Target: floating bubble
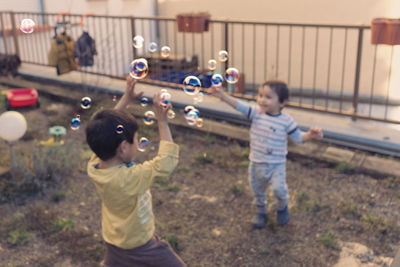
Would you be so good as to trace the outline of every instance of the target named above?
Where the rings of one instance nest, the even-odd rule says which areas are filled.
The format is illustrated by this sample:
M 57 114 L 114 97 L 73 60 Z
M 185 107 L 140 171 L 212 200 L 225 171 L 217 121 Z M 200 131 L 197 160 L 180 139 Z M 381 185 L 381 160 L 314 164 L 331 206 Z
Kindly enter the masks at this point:
M 34 31 L 35 23 L 32 19 L 23 19 L 20 24 L 20 30 L 24 33 L 30 34 L 31 33 Z
M 152 53 L 156 52 L 158 47 L 157 43 L 153 42 L 152 41 L 149 45 L 149 51 Z
M 80 126 L 81 120 L 80 122 L 80 117 L 78 114 L 76 117 L 71 120 L 70 124 L 70 128 L 75 131 L 76 130 L 78 130 Z
M 198 118 L 196 122 L 196 126 L 199 128 L 203 127 L 203 119 L 202 118 Z
M 169 119 L 174 119 L 176 116 L 175 112 L 171 109 L 169 109 L 167 113 L 168 120 Z
M 89 109 L 91 107 L 91 103 L 92 101 L 90 97 L 83 97 L 81 100 L 81 108 L 84 109 Z
M 184 112 L 185 114 L 192 110 L 193 110 L 197 109 L 193 106 L 189 105 L 184 108 Z
M 228 68 L 225 73 L 225 78 L 228 84 L 234 84 L 238 82 L 239 78 L 239 73 L 238 69 L 234 68 Z
M 149 142 L 149 140 L 145 137 L 141 137 L 139 141 L 138 148 L 137 147 L 138 151 L 143 152 L 147 149 Z
M 195 76 L 187 76 L 184 80 L 183 82 L 184 88 L 183 88 L 186 94 L 187 93 L 189 95 L 195 95 L 199 92 L 201 85 L 200 79 Z
M 115 94 L 112 99 L 113 102 L 116 102 L 117 100 L 117 96 Z
M 160 99 L 161 105 L 166 106 L 171 103 L 171 95 L 166 89 L 162 89 L 160 95 Z
M 171 50 L 169 46 L 163 46 L 161 49 L 161 55 L 164 59 L 165 58 L 169 57 L 170 53 Z
M 187 113 L 185 114 L 185 118 L 188 125 L 192 126 L 196 125 L 197 121 L 199 117 L 199 113 L 198 110 L 194 109 L 191 110 Z
M 147 106 L 149 101 L 147 97 L 142 97 L 140 100 L 140 104 L 142 107 L 146 107 Z
M 211 79 L 211 81 L 213 85 L 218 87 L 222 86 L 223 80 L 224 80 L 222 75 L 220 74 L 214 74 Z
M 143 47 L 144 39 L 142 36 L 138 35 L 134 37 L 133 40 L 133 46 L 138 49 L 138 48 L 142 48 Z
M 211 58 L 208 62 L 208 66 L 209 70 L 215 70 L 217 66 L 217 64 L 216 60 L 212 59 Z
M 123 125 L 118 125 L 116 129 L 116 133 L 118 134 L 122 134 L 124 129 Z
M 228 52 L 224 50 L 220 50 L 222 51 L 219 51 L 218 56 L 219 61 L 222 62 L 226 62 L 228 59 Z
M 155 119 L 155 115 L 153 111 L 146 111 L 144 115 L 144 123 L 147 125 L 151 125 L 153 124 Z
M 131 62 L 129 68 L 130 73 L 129 74 L 132 78 L 137 79 L 142 79 L 146 77 L 149 71 L 148 66 L 147 60 L 143 58 L 138 58 L 140 59 L 136 59 Z
M 194 104 L 197 104 L 203 101 L 204 95 L 202 92 L 200 92 L 192 99 L 194 100 Z

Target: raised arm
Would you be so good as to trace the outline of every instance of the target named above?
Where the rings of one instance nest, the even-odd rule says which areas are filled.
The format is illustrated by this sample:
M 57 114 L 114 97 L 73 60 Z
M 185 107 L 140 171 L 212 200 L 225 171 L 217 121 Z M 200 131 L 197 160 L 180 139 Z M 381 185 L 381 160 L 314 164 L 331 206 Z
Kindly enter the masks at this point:
M 224 92 L 223 88 L 220 86 L 214 86 L 214 84 L 210 90 L 211 94 L 218 97 L 222 100 L 227 103 L 231 106 L 236 109 L 237 108 L 238 100 Z
M 166 141 L 173 142 L 173 140 L 168 123 L 167 113 L 171 108 L 171 104 L 166 105 L 161 105 L 160 98 L 160 94 L 159 92 L 155 94 L 154 93 L 153 101 L 155 112 L 158 122 L 158 128 L 159 132 L 160 140 L 164 140 Z
M 126 81 L 126 87 L 125 91 L 123 95 L 116 105 L 115 105 L 114 109 L 119 110 L 123 110 L 134 100 L 142 96 L 143 92 L 136 93 L 135 90 L 136 80 L 131 77 L 128 74 Z

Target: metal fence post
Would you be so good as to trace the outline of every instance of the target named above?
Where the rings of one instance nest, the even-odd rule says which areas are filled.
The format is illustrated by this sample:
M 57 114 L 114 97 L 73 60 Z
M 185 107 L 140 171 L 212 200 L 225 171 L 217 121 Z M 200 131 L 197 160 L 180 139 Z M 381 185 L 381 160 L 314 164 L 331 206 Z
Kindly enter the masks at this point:
M 352 120 L 354 121 L 356 120 L 358 103 L 359 91 L 360 72 L 361 68 L 362 47 L 363 37 L 363 28 L 359 28 L 358 39 L 357 54 L 356 61 L 355 80 L 354 84 L 353 103 L 353 111 Z
M 131 17 L 130 19 L 131 27 L 131 39 L 132 37 L 131 41 L 136 35 L 135 30 L 135 18 Z M 133 58 L 134 60 L 136 57 L 136 49 L 132 44 Z
M 224 25 L 225 25 L 224 30 L 224 39 L 225 51 L 227 51 L 228 53 L 228 59 L 226 62 L 225 60 L 225 69 L 229 68 L 228 67 L 229 61 L 229 54 L 230 56 L 229 52 L 228 52 L 229 46 L 229 30 L 228 32 L 229 27 L 227 26 L 229 26 L 228 22 L 225 22 Z
M 10 11 L 11 20 L 12 28 L 12 33 L 14 41 L 15 50 L 15 54 L 19 57 L 20 57 L 19 43 L 18 42 L 16 26 L 17 25 L 15 19 L 15 15 L 13 11 Z
M 5 54 L 9 54 L 8 53 L 7 37 L 6 34 L 4 24 L 3 14 L 5 13 L 1 12 L 0 13 L 0 19 L 2 35 L 4 45 L 5 53 Z

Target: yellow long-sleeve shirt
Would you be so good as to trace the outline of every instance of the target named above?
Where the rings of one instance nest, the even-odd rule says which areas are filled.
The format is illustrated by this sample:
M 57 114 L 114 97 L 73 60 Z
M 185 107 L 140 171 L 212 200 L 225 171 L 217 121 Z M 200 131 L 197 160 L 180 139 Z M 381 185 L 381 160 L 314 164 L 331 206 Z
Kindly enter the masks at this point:
M 179 146 L 174 143 L 161 140 L 160 143 L 158 154 L 154 159 L 140 164 L 129 166 L 123 164 L 105 169 L 97 169 L 96 166 L 101 161 L 97 156 L 93 155 L 89 161 L 88 166 L 88 175 L 94 183 L 102 199 L 102 235 L 105 241 L 118 247 L 125 249 L 131 249 L 143 245 L 149 241 L 154 234 L 154 218 L 152 210 L 152 203 L 150 189 L 151 182 L 156 177 L 167 177 L 174 169 L 178 163 L 179 153 Z

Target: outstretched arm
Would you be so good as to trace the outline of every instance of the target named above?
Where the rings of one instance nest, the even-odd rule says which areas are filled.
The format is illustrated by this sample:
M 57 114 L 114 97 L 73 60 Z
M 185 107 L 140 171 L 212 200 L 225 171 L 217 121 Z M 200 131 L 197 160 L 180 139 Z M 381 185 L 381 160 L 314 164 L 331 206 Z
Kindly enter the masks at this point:
M 114 109 L 119 110 L 124 110 L 132 101 L 141 96 L 142 96 L 143 92 L 136 93 L 135 90 L 135 88 L 136 80 L 131 77 L 128 74 L 126 81 L 126 87 L 125 91 L 123 95 L 116 105 L 115 105 Z
M 164 140 L 166 141 L 173 142 L 173 140 L 168 123 L 167 113 L 171 108 L 171 104 L 166 105 L 161 105 L 160 98 L 160 92 L 154 94 L 153 101 L 155 112 L 157 119 L 160 140 Z
M 313 139 L 319 139 L 323 138 L 323 133 L 321 129 L 322 128 L 310 128 L 303 136 L 302 141 L 305 142 L 309 141 Z
M 238 100 L 235 98 L 225 93 L 222 87 L 220 86 L 215 86 L 213 84 L 210 90 L 211 94 L 218 97 L 222 100 L 227 103 L 231 106 L 236 109 L 237 108 Z

